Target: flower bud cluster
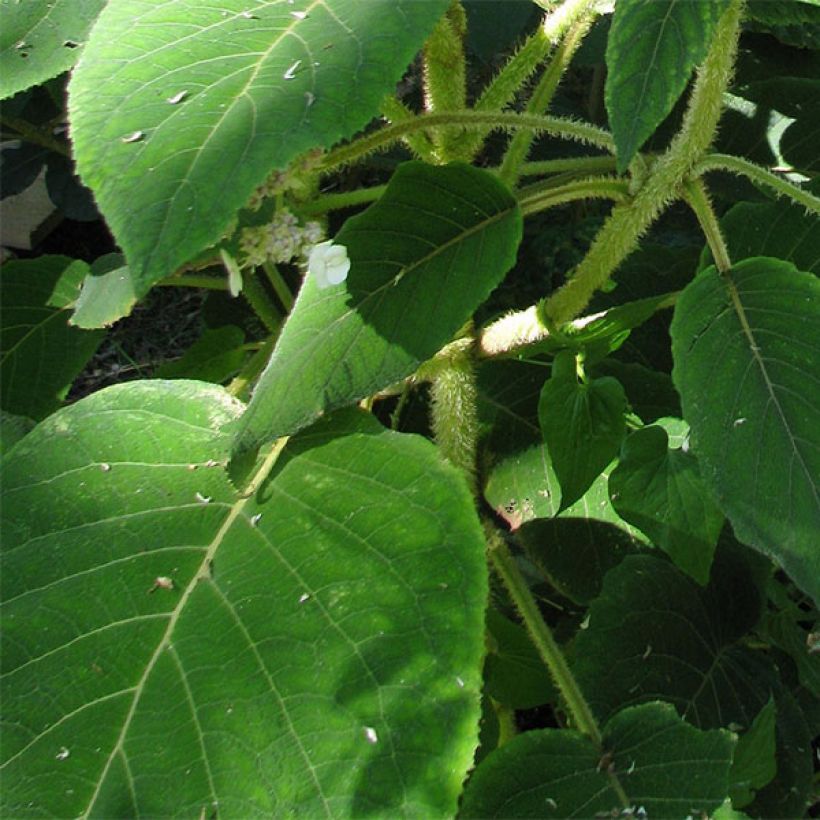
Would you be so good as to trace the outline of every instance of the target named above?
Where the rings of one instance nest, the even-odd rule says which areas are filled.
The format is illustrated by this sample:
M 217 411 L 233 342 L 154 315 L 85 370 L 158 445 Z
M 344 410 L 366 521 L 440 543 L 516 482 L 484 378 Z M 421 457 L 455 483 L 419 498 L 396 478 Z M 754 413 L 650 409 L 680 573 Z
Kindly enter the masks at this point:
M 322 239 L 323 231 L 321 223 L 313 221 L 300 225 L 296 216 L 286 208 L 276 211 L 271 222 L 265 225 L 243 228 L 240 238 L 240 248 L 242 252 L 242 267 L 259 266 L 266 262 L 287 263 L 298 257 L 306 257 L 312 247 Z

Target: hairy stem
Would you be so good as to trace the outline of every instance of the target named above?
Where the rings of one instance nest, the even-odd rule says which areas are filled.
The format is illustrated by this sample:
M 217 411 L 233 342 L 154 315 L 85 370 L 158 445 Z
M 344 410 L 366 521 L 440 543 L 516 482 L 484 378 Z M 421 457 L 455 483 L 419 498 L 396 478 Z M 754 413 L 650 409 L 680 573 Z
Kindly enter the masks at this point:
M 246 271 L 243 277 L 242 294 L 269 332 L 277 334 L 282 324 L 282 318 L 277 311 L 268 295 L 252 271 Z
M 726 244 L 720 228 L 719 221 L 714 211 L 704 184 L 700 179 L 687 180 L 684 186 L 684 198 L 695 214 L 703 231 L 713 257 L 717 270 L 721 273 L 727 273 L 731 268 L 731 262 Z
M 664 155 L 651 167 L 645 180 L 632 202 L 616 206 L 570 280 L 546 301 L 543 307 L 544 315 L 557 324 L 570 320 L 584 309 L 595 291 L 604 285 L 623 260 L 634 250 L 639 239 L 668 204 L 680 196 L 680 186 L 713 139 L 721 111 L 723 93 L 731 78 L 736 51 L 743 1 L 733 0 L 719 22 L 707 56 L 698 73 L 681 129 Z
M 629 200 L 628 183 L 616 177 L 594 177 L 587 179 L 575 180 L 564 185 L 552 186 L 548 184 L 530 186 L 522 192 L 518 199 L 522 214 L 526 216 L 564 203 L 581 199 L 605 199 L 623 202 Z
M 382 196 L 386 189 L 387 185 L 380 185 L 345 192 L 320 195 L 310 202 L 300 207 L 300 213 L 304 216 L 316 216 L 332 211 L 355 207 L 376 201 Z

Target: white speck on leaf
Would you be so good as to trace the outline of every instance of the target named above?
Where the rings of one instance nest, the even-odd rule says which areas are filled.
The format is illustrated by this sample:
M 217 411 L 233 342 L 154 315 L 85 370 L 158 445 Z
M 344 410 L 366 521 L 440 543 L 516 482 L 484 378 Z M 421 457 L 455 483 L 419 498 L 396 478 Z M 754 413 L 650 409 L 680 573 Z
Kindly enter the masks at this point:
M 196 492 L 195 495 L 197 501 L 202 504 L 208 504 L 212 500 L 211 497 L 203 495 L 199 492 Z
M 175 105 L 181 102 L 186 98 L 188 94 L 188 90 L 182 90 L 170 97 L 166 100 L 170 105 Z
M 67 759 L 70 755 L 70 750 L 65 747 L 61 747 L 60 751 L 55 755 L 55 759 L 62 761 Z
M 303 60 L 299 59 L 294 62 L 285 72 L 283 75 L 283 79 L 288 80 L 294 79 L 295 75 L 295 72 L 301 64 Z
M 551 809 L 556 810 L 558 806 L 557 802 L 553 799 L 551 798 L 547 798 L 546 797 L 545 802 Z
M 122 137 L 122 143 L 134 143 L 140 141 L 144 138 L 144 132 L 139 130 L 126 136 Z
M 307 107 L 311 107 L 315 101 L 315 96 L 310 92 L 305 92 L 305 96 Z
M 465 687 L 465 683 L 463 679 L 459 676 L 456 677 L 456 682 L 459 688 L 463 688 Z
M 371 727 L 364 727 L 363 731 L 365 738 L 369 743 L 374 744 L 378 743 L 378 737 L 377 733 L 375 729 Z
M 652 647 L 651 644 L 647 644 L 647 646 L 642 656 L 643 661 L 644 660 L 648 659 L 652 651 Z
M 252 516 L 250 520 L 251 526 L 256 527 L 261 519 L 262 515 L 261 513 L 257 513 Z
M 745 423 L 748 420 L 744 417 L 740 417 L 733 422 L 733 427 L 738 427 Z
M 290 15 L 296 19 L 301 20 L 305 19 L 308 16 L 306 11 L 290 11 Z
M 107 463 L 101 463 L 100 466 L 100 470 L 103 472 L 109 472 L 111 469 L 111 465 Z
M 348 257 L 346 248 L 342 245 L 334 245 L 331 239 L 314 246 L 310 253 L 308 264 L 308 269 L 320 289 L 325 289 L 331 286 L 341 284 L 347 277 L 350 267 L 350 261 Z
M 304 593 L 300 596 L 299 600 L 299 604 L 304 603 L 310 599 L 310 595 L 308 593 Z

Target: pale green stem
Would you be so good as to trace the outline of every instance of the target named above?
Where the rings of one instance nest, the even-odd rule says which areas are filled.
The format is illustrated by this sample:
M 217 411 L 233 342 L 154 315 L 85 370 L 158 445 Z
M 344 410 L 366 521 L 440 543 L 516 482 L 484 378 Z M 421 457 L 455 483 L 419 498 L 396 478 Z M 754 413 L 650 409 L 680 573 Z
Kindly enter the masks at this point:
M 320 195 L 310 202 L 300 207 L 299 212 L 304 216 L 317 216 L 332 211 L 355 207 L 373 202 L 379 199 L 387 189 L 387 185 L 381 185 L 358 189 L 348 192 L 336 193 Z
M 615 207 L 570 280 L 543 304 L 544 317 L 559 325 L 578 315 L 587 305 L 594 292 L 604 285 L 623 260 L 634 250 L 640 238 L 669 203 L 680 197 L 680 186 L 713 139 L 721 112 L 722 95 L 732 76 L 742 9 L 742 0 L 732 0 L 718 24 L 707 57 L 698 73 L 681 129 L 664 155 L 654 164 L 632 202 Z
M 277 296 L 285 309 L 286 313 L 290 312 L 294 303 L 294 297 L 287 283 L 282 276 L 277 266 L 271 262 L 265 262 L 262 266 Z
M 562 159 L 528 162 L 522 163 L 520 176 L 524 177 L 531 176 L 542 176 L 551 174 L 568 173 L 588 174 L 598 172 L 614 171 L 616 167 L 616 158 L 611 156 L 595 156 L 593 157 L 577 157 Z
M 527 105 L 526 114 L 541 114 L 547 111 L 563 74 L 588 30 L 594 16 L 585 14 L 588 0 L 578 3 L 578 13 L 583 15 L 574 21 L 556 51 L 538 83 Z M 521 169 L 534 141 L 534 136 L 531 132 L 519 131 L 512 138 L 505 154 L 499 173 L 502 180 L 510 187 L 514 187 L 521 173 Z M 562 5 L 561 12 L 566 7 Z
M 522 215 L 527 216 L 567 202 L 583 199 L 605 199 L 621 202 L 629 200 L 628 183 L 624 180 L 613 177 L 599 177 L 573 181 L 564 185 L 556 186 L 530 186 L 518 199 Z
M 614 152 L 614 144 L 611 135 L 603 129 L 584 123 L 552 116 L 539 116 L 519 114 L 512 112 L 486 112 L 464 111 L 419 116 L 410 122 L 396 123 L 331 151 L 323 158 L 322 173 L 327 173 L 335 169 L 352 163 L 373 152 L 384 149 L 403 138 L 408 134 L 443 125 L 461 125 L 467 128 L 480 129 L 484 128 L 509 130 L 528 129 L 536 133 L 543 133 L 599 147 Z
M 242 294 L 270 333 L 278 332 L 282 323 L 282 319 L 273 304 L 270 298 L 254 275 L 253 271 L 246 271 L 243 276 Z
M 753 182 L 770 189 L 780 196 L 787 197 L 816 214 L 820 215 L 820 198 L 801 188 L 797 185 L 749 161 L 736 156 L 714 153 L 706 155 L 696 163 L 693 169 L 693 174 L 699 176 L 710 171 L 725 171 L 744 176 Z
M 685 182 L 684 187 L 684 198 L 695 214 L 703 231 L 715 262 L 715 266 L 720 273 L 727 273 L 731 268 L 731 262 L 726 244 L 720 228 L 720 225 L 709 198 L 708 193 L 701 179 L 692 179 Z

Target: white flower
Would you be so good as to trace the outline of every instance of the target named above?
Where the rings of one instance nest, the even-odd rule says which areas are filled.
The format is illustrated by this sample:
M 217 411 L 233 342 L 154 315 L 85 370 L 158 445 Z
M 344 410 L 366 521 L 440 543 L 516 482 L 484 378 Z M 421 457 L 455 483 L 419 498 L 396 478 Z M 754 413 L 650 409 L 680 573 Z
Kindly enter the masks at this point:
M 334 245 L 330 239 L 314 246 L 310 253 L 308 264 L 308 269 L 314 278 L 318 287 L 322 289 L 342 283 L 347 277 L 350 266 L 346 248 L 341 245 Z

